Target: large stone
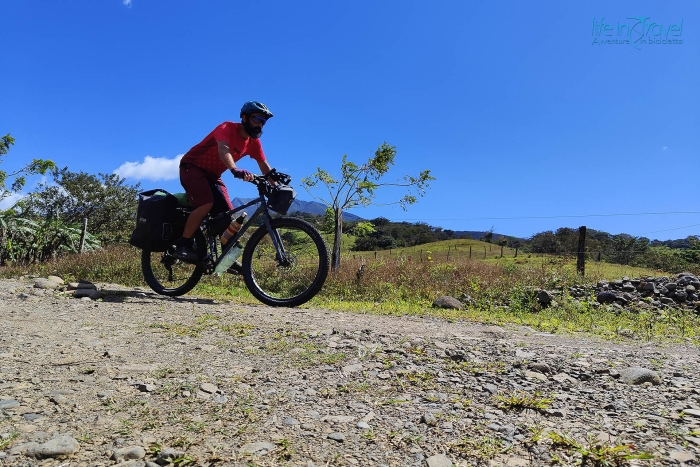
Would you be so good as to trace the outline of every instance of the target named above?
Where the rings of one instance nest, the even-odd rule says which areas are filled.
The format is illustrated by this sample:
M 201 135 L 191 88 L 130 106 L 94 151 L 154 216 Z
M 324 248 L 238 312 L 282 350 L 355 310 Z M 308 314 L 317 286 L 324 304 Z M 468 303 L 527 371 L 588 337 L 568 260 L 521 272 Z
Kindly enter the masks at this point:
M 435 308 L 456 309 L 461 310 L 465 309 L 463 305 L 460 301 L 453 297 L 447 296 L 443 296 L 436 298 L 432 305 Z
M 60 285 L 56 282 L 52 281 L 48 279 L 40 278 L 39 278 L 34 281 L 34 287 L 36 288 L 54 290 Z
M 11 399 L 6 399 L 1 401 L 0 402 L 0 410 L 2 410 L 14 408 L 19 406 L 20 404 L 17 400 Z
M 553 300 L 553 298 L 549 291 L 544 290 L 540 290 L 537 294 L 536 298 L 539 303 L 545 306 L 547 306 L 551 304 Z
M 64 285 L 65 283 L 63 279 L 61 277 L 53 275 L 51 275 L 47 277 L 47 279 L 58 284 L 59 285 Z
M 360 372 L 363 368 L 363 367 L 361 363 L 356 363 L 358 364 L 353 364 L 345 366 L 342 368 L 342 372 L 346 374 L 351 373 Z
M 637 385 L 647 382 L 651 382 L 653 385 L 657 385 L 661 384 L 661 378 L 657 372 L 641 367 L 632 367 L 620 370 L 620 380 L 626 384 Z
M 166 465 L 175 461 L 175 460 L 183 458 L 187 454 L 183 451 L 181 451 L 171 448 L 166 448 L 161 451 L 158 455 L 156 462 L 161 465 Z
M 669 452 L 669 458 L 682 463 L 687 463 L 695 459 L 695 455 L 691 452 L 683 450 L 674 450 Z
M 219 388 L 215 385 L 211 383 L 202 383 L 200 386 L 200 390 L 206 393 L 213 394 L 217 392 Z
M 251 455 L 262 456 L 275 449 L 275 445 L 268 442 L 255 442 L 253 443 L 249 443 L 241 447 L 240 452 L 243 455 Z
M 673 299 L 679 302 L 685 302 L 687 298 L 687 293 L 684 291 L 682 291 L 676 290 L 672 296 Z
M 596 299 L 599 303 L 607 304 L 615 302 L 618 298 L 616 294 L 614 292 L 608 291 L 604 291 L 597 294 Z
M 26 455 L 40 459 L 51 458 L 65 458 L 70 456 L 79 450 L 80 445 L 76 439 L 66 435 L 62 435 L 29 449 Z
M 128 460 L 142 459 L 146 456 L 146 452 L 144 448 L 140 446 L 130 446 L 128 447 L 120 448 L 115 450 L 112 456 L 112 459 L 118 462 L 122 462 Z
M 101 292 L 95 289 L 79 288 L 74 291 L 73 294 L 74 297 L 77 298 L 87 297 L 93 300 L 97 300 L 97 299 L 101 298 Z
M 431 456 L 426 459 L 428 467 L 452 467 L 453 465 L 452 461 L 448 457 L 443 454 L 436 454 Z

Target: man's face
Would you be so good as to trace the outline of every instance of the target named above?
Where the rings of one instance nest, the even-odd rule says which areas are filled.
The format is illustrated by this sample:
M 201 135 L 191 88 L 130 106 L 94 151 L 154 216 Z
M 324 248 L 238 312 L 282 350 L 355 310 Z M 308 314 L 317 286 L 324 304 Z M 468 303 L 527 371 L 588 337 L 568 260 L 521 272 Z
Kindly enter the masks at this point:
M 257 128 L 262 128 L 265 124 L 267 120 L 267 118 L 261 113 L 253 113 L 248 116 L 250 125 Z
M 268 119 L 261 113 L 256 112 L 249 115 L 243 115 L 243 125 L 246 132 L 249 136 L 255 138 L 259 138 L 262 133 L 262 129 Z

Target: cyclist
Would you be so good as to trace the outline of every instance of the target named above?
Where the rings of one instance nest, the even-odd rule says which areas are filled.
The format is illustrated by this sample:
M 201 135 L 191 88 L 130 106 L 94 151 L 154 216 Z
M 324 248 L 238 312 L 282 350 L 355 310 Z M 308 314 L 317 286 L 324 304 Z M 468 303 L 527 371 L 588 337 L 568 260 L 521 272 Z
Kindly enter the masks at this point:
M 193 246 L 193 237 L 203 220 L 210 211 L 215 215 L 233 209 L 226 187 L 221 178 L 222 173 L 229 169 L 234 177 L 248 181 L 253 180 L 253 174 L 236 166 L 236 162 L 246 155 L 255 160 L 264 175 L 272 170 L 265 156 L 259 139 L 264 125 L 273 115 L 263 103 L 255 101 L 248 101 L 242 107 L 240 113 L 241 123 L 227 121 L 220 124 L 199 143 L 190 149 L 182 158 L 180 164 L 180 181 L 194 207 L 186 222 L 182 237 L 176 241 L 169 251 L 172 256 L 186 262 L 196 262 L 198 258 Z

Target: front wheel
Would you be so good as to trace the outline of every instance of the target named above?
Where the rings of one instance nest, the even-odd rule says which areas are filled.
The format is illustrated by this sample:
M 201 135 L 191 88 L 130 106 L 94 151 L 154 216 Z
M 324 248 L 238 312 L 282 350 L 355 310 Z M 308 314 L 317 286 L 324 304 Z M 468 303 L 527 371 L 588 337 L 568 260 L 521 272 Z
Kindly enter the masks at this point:
M 248 289 L 258 300 L 267 305 L 293 307 L 305 303 L 317 294 L 323 285 L 328 274 L 329 262 L 327 247 L 321 235 L 311 224 L 300 219 L 288 217 L 281 217 L 271 220 L 275 238 L 281 240 L 283 254 L 280 258 L 276 250 L 270 233 L 264 225 L 255 231 L 246 244 L 242 259 L 244 280 Z

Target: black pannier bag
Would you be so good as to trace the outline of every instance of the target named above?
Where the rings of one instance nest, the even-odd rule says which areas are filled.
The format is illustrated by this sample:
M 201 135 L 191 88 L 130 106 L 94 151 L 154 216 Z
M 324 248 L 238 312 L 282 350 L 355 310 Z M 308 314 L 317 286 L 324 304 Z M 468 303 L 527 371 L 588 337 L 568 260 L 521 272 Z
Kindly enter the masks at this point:
M 295 199 L 297 194 L 295 190 L 290 186 L 283 185 L 283 186 L 274 187 L 273 191 L 268 195 L 268 208 L 280 214 L 285 215 Z
M 164 251 L 182 235 L 188 214 L 178 207 L 178 199 L 173 195 L 162 189 L 154 189 L 139 194 L 136 226 L 129 240 L 130 244 L 138 248 L 158 252 Z

